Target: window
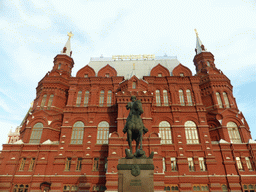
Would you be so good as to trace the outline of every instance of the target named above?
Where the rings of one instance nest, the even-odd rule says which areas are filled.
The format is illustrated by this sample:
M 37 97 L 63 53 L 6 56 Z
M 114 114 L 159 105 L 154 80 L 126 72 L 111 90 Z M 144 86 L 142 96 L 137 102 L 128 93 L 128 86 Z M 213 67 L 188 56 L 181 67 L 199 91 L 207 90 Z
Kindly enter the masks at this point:
M 184 97 L 183 90 L 180 89 L 179 92 L 179 98 L 181 106 L 185 106 Z
M 35 158 L 31 158 L 29 166 L 29 171 L 32 171 L 34 168 L 35 162 Z
M 223 185 L 221 186 L 222 188 L 222 192 L 228 192 L 228 190 L 227 185 Z
M 13 192 L 28 192 L 29 186 L 30 185 L 19 184 L 21 185 L 15 185 L 13 189 Z
M 65 167 L 65 171 L 70 171 L 71 163 L 71 159 L 69 156 L 67 159 L 66 157 Z
M 228 134 L 229 132 L 230 141 L 233 143 L 240 143 L 242 142 L 241 139 L 238 128 L 236 124 L 237 123 L 232 122 L 228 122 L 227 124 Z
M 111 106 L 112 95 L 112 91 L 110 90 L 109 89 L 107 96 L 107 106 Z
M 50 96 L 48 103 L 47 109 L 50 110 L 50 109 L 52 105 L 54 95 L 53 94 L 51 95 Z
M 85 92 L 84 103 L 84 107 L 87 107 L 89 102 L 89 91 L 87 91 Z
M 26 158 L 22 158 L 20 162 L 20 164 L 19 171 L 23 171 L 25 166 L 26 160 Z
M 193 158 L 186 158 L 188 159 L 188 163 L 189 171 L 194 171 L 194 167 Z
M 164 191 L 174 192 L 178 192 L 179 191 L 178 186 L 179 185 L 167 185 L 164 187 Z
M 42 99 L 40 109 L 43 109 L 44 108 L 47 97 L 47 95 L 45 94 Z
M 59 63 L 58 68 L 59 70 L 61 67 L 61 63 Z
M 39 144 L 40 142 L 43 129 L 43 124 L 41 123 L 36 123 L 33 128 L 32 131 L 29 143 L 32 143 Z
M 79 91 L 77 95 L 76 106 L 79 107 L 81 103 L 82 91 Z
M 188 121 L 186 122 L 185 123 L 185 131 L 187 144 L 198 144 L 199 142 L 197 130 L 196 125 L 193 121 Z
M 229 100 L 228 99 L 226 92 L 223 92 L 223 96 L 226 107 L 226 108 L 230 108 Z
M 77 121 L 73 126 L 71 140 L 71 144 L 81 144 L 83 143 L 84 127 L 84 123 L 81 121 Z
M 206 169 L 204 159 L 203 157 L 199 157 L 198 159 L 201 172 L 202 171 L 206 171 Z
M 244 192 L 255 192 L 256 190 L 256 185 L 254 184 L 244 184 L 243 186 Z
M 85 74 L 84 77 L 87 78 L 88 76 L 88 74 Z
M 209 192 L 209 189 L 207 185 L 205 184 L 196 184 L 194 185 L 193 186 L 193 192 L 195 191 L 208 192 Z
M 103 106 L 104 104 L 104 90 L 103 90 L 101 91 L 100 92 L 99 105 L 99 106 Z
M 77 192 L 78 190 L 78 186 L 76 185 L 64 185 L 63 190 L 63 192 Z
M 82 158 L 78 158 L 77 161 L 76 167 L 76 171 L 81 171 L 81 168 Z
M 210 67 L 210 63 L 211 62 L 207 61 L 207 66 Z
M 172 144 L 171 128 L 169 123 L 166 121 L 162 121 L 161 123 L 160 121 L 159 128 L 159 133 L 161 140 L 161 144 Z
M 176 158 L 174 157 L 172 157 L 170 158 L 171 162 L 171 171 L 177 171 L 177 169 Z
M 252 168 L 251 162 L 249 158 L 250 157 L 245 157 L 246 164 L 249 171 L 250 171 L 254 170 Z
M 107 123 L 109 122 L 103 121 L 99 123 L 97 130 L 97 144 L 108 144 L 109 128 L 109 124 Z
M 223 106 L 221 98 L 219 93 L 217 92 L 216 91 L 216 95 L 219 108 L 223 108 Z
M 156 104 L 157 106 L 161 106 L 161 104 L 160 91 L 158 90 L 156 90 Z
M 183 77 L 184 77 L 184 73 L 180 73 L 180 76 Z
M 136 82 L 132 82 L 132 89 L 136 89 Z
M 163 90 L 163 96 L 164 102 L 164 106 L 168 106 L 169 104 L 168 99 L 168 95 L 167 90 Z
M 240 171 L 244 169 L 243 168 L 240 157 L 236 157 L 236 160 L 237 166 Z
M 93 161 L 93 171 L 99 171 L 99 158 L 94 158 Z
M 158 77 L 162 77 L 162 73 L 158 73 Z
M 186 89 L 187 98 L 188 106 L 192 106 L 193 104 L 191 95 L 191 91 L 188 89 L 187 91 Z
M 107 73 L 106 72 L 105 77 L 110 77 L 109 73 Z
M 94 185 L 96 186 L 93 186 L 92 190 L 93 192 L 96 191 L 104 191 L 108 189 L 104 186 L 98 185 Z

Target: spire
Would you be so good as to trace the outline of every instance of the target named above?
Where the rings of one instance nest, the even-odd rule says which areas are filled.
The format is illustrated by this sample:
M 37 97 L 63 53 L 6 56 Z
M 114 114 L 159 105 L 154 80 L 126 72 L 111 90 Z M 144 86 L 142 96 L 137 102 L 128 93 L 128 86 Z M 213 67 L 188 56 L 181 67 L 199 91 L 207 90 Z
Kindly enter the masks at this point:
M 61 54 L 65 54 L 71 57 L 72 53 L 71 49 L 71 45 L 70 40 L 73 35 L 72 32 L 68 32 L 68 35 L 66 36 L 70 36 L 69 37 L 62 51 L 61 50 Z
M 194 29 L 196 34 L 196 50 L 195 48 L 196 54 L 201 54 L 199 53 L 207 51 L 207 48 L 206 50 L 200 39 L 198 35 L 198 33 L 196 29 Z

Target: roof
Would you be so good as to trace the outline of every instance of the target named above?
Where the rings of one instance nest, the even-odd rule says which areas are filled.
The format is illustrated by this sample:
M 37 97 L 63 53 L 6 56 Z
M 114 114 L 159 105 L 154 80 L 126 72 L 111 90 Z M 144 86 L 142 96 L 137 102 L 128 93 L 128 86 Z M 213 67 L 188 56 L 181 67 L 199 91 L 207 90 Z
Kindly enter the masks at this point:
M 124 76 L 125 78 L 129 78 L 134 75 L 140 79 L 142 79 L 144 75 L 145 76 L 150 76 L 150 72 L 152 68 L 159 64 L 159 63 L 165 67 L 170 71 L 170 74 L 172 74 L 172 70 L 181 62 L 178 61 L 176 56 L 168 56 L 164 55 L 166 56 L 157 56 L 153 59 L 149 59 L 143 60 L 145 59 L 135 60 L 115 60 L 111 58 L 113 57 L 102 57 L 104 56 L 98 57 L 91 57 L 88 65 L 94 69 L 96 73 L 97 74 L 99 70 L 108 64 L 114 68 L 117 72 L 118 77 L 119 76 Z

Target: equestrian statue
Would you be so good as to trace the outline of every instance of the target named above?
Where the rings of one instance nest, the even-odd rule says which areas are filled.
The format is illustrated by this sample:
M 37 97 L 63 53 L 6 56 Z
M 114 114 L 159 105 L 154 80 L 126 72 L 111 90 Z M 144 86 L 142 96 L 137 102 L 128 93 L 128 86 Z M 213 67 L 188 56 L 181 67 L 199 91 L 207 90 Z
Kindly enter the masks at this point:
M 142 148 L 142 144 L 143 134 L 147 133 L 149 131 L 148 130 L 144 125 L 140 116 L 143 112 L 142 105 L 141 101 L 136 99 L 136 96 L 131 96 L 131 102 L 129 102 L 126 106 L 127 110 L 131 109 L 130 110 L 125 126 L 123 130 L 124 133 L 127 133 L 127 138 L 128 144 L 130 149 L 125 149 L 126 154 L 126 158 L 130 159 L 135 157 L 136 158 L 146 158 L 145 153 Z M 132 142 L 134 139 L 136 142 L 136 150 L 134 154 L 133 155 Z M 149 158 L 153 158 L 153 154 L 151 154 Z

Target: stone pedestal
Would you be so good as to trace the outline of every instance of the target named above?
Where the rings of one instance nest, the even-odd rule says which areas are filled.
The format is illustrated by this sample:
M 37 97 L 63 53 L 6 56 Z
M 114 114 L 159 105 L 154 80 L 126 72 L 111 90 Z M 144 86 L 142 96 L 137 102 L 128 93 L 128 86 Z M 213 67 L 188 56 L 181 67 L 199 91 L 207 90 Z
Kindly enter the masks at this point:
M 154 192 L 154 179 L 153 181 L 154 170 L 153 159 L 139 159 L 133 158 L 135 159 L 120 159 L 117 167 L 118 171 L 118 192 Z

